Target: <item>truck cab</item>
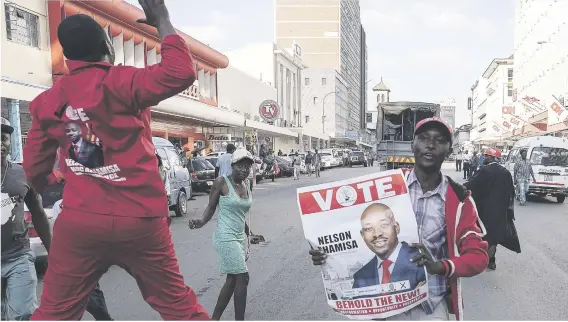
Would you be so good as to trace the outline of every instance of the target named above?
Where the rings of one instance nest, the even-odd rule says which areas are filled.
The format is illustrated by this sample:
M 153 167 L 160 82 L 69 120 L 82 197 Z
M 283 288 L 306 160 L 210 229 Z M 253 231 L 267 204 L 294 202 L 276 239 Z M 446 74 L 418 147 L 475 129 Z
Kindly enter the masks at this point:
M 424 119 L 432 117 L 436 117 L 440 115 L 440 104 L 420 102 L 410 102 L 402 101 L 400 102 L 383 102 L 378 104 L 377 131 L 377 138 L 379 143 L 377 145 L 377 151 L 381 157 L 380 162 L 388 168 L 386 169 L 409 168 L 414 167 L 415 159 L 411 147 L 415 127 L 417 123 Z

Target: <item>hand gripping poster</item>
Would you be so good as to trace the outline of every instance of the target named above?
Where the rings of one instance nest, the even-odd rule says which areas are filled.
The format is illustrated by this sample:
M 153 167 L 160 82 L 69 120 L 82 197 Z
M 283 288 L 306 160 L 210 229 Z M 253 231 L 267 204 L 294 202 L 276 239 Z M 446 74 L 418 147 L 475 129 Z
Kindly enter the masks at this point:
M 313 249 L 319 248 L 328 254 L 325 264 L 321 267 L 325 294 L 329 305 L 337 312 L 352 319 L 360 320 L 381 319 L 395 315 L 415 307 L 428 298 L 427 274 L 424 268 L 413 263 L 409 260 L 419 254 L 419 250 L 408 245 L 419 242 L 417 225 L 404 175 L 401 170 L 391 170 L 330 183 L 297 189 L 298 202 L 305 236 Z

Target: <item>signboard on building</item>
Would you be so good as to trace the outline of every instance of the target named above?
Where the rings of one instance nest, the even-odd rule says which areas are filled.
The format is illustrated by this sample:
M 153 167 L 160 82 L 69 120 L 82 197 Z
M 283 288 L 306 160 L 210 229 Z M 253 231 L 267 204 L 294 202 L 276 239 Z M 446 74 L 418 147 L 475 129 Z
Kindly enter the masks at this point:
M 208 134 L 207 136 L 207 140 L 210 141 L 231 141 L 232 137 L 232 135 L 230 134 Z
M 357 131 L 346 131 L 345 133 L 345 137 L 356 139 L 359 139 L 359 132 Z
M 261 103 L 261 104 L 259 108 L 259 113 L 262 118 L 267 122 L 272 122 L 278 118 L 279 114 L 279 107 L 277 102 L 273 100 L 266 100 Z

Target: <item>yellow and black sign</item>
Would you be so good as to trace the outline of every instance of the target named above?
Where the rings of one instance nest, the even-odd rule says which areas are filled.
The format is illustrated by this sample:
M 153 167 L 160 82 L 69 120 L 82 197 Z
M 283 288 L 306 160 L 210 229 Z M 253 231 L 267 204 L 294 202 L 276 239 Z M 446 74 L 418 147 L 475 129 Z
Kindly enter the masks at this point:
M 388 156 L 387 158 L 387 162 L 402 163 L 415 163 L 415 158 L 413 157 L 406 157 L 392 156 Z

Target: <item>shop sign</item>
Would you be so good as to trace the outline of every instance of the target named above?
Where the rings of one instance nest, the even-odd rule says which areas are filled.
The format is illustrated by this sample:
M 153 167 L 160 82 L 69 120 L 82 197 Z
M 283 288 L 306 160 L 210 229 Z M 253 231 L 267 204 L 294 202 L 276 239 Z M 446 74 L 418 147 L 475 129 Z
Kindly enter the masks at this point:
M 278 103 L 273 100 L 266 100 L 261 103 L 261 104 L 259 108 L 259 113 L 262 118 L 267 122 L 272 122 L 278 118 L 279 114 L 279 108 Z
M 232 135 L 230 134 L 208 134 L 207 136 L 207 140 L 210 141 L 231 141 L 232 137 Z
M 359 138 L 359 132 L 357 131 L 346 131 L 345 133 L 345 137 L 357 139 Z

